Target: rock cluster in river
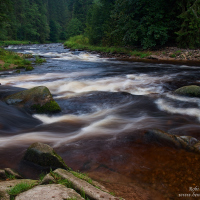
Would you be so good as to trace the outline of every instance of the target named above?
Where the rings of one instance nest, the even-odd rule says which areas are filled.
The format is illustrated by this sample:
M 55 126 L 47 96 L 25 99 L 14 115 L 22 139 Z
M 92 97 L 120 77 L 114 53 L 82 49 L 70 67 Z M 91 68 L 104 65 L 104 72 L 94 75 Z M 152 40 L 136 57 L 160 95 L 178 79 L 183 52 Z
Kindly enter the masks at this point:
M 50 170 L 50 171 L 42 180 L 38 180 L 22 179 L 22 177 L 11 169 L 0 170 L 0 200 L 8 200 L 12 199 L 19 200 L 42 200 L 46 199 L 50 200 L 52 199 L 56 200 L 73 199 L 79 200 L 86 199 L 101 200 L 105 199 L 114 200 L 118 200 L 122 199 L 113 196 L 100 184 L 86 176 L 77 172 L 74 172 L 70 169 L 67 170 L 59 168 L 54 171 Z M 36 153 L 39 158 L 43 158 L 44 154 L 54 154 L 47 158 L 50 160 L 55 158 L 55 154 L 60 159 L 61 157 L 55 153 L 53 149 L 49 146 L 45 144 L 40 143 L 36 143 L 31 145 L 25 154 L 25 158 L 29 155 L 33 155 L 33 152 Z M 48 165 L 45 159 L 39 163 L 35 158 L 31 161 L 35 164 L 40 164 L 41 166 Z M 66 166 L 63 161 L 61 162 Z M 17 179 L 20 178 L 20 180 Z

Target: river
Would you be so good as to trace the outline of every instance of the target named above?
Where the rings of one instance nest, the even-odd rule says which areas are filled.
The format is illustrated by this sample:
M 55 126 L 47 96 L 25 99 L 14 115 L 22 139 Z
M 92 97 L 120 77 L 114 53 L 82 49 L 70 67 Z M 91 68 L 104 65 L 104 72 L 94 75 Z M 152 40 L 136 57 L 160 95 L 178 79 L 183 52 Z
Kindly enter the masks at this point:
M 93 54 L 83 51 L 72 51 L 65 49 L 62 44 L 49 44 L 37 45 L 9 46 L 8 49 L 22 53 L 30 53 L 44 57 L 48 61 L 40 65 L 35 65 L 33 71 L 23 71 L 19 74 L 12 72 L 0 72 L 1 91 L 10 86 L 28 89 L 37 86 L 44 86 L 48 87 L 63 111 L 53 116 L 36 114 L 32 116 L 11 106 L 7 106 L 3 103 L 0 104 L 1 111 L 0 124 L 0 168 L 9 167 L 16 169 L 29 178 L 34 177 L 33 170 L 20 166 L 20 161 L 27 147 L 34 142 L 41 142 L 49 144 L 62 156 L 64 160 L 72 169 L 86 172 L 94 178 L 100 181 L 109 188 L 115 190 L 116 194 L 121 195 L 129 199 L 156 199 L 154 194 L 160 199 L 170 198 L 175 199 L 180 192 L 189 193 L 189 187 L 199 183 L 198 173 L 200 160 L 198 155 L 183 150 L 166 147 L 162 145 L 147 144 L 137 140 L 137 136 L 145 130 L 158 129 L 165 131 L 171 134 L 192 136 L 200 140 L 200 103 L 199 99 L 175 96 L 172 92 L 181 86 L 194 84 L 200 86 L 200 66 L 175 65 L 121 61 L 114 59 L 101 58 L 98 54 Z

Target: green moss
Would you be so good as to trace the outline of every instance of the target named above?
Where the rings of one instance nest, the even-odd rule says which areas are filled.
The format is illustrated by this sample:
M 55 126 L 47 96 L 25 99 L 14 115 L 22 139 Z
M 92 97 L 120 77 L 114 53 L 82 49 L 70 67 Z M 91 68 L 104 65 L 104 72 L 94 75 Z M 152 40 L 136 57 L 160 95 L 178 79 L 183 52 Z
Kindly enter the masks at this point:
M 93 185 L 92 179 L 89 177 L 88 176 L 88 175 L 83 173 L 72 171 L 70 171 L 73 175 L 80 179 L 84 180 Z
M 58 168 L 69 169 L 69 167 L 65 164 L 63 160 L 50 146 L 42 144 L 41 146 L 40 143 L 35 143 L 31 145 L 27 150 L 24 157 L 24 160 L 28 160 L 26 161 L 32 162 L 43 167 L 50 168 Z
M 59 105 L 58 106 L 57 102 L 53 101 L 51 101 L 47 103 L 42 106 L 38 104 L 36 105 L 31 106 L 31 109 L 36 111 L 36 112 L 41 114 L 44 113 L 56 113 L 61 111 L 61 109 Z
M 67 187 L 68 188 L 72 188 L 73 190 L 73 187 L 72 182 L 67 179 L 62 178 L 58 173 L 54 172 L 51 170 L 50 169 L 50 174 L 54 179 L 57 184 L 61 184 Z
M 189 86 L 185 86 L 180 88 L 175 91 L 175 95 L 176 94 L 184 96 L 195 97 L 200 97 L 200 87 L 195 85 L 191 85 Z

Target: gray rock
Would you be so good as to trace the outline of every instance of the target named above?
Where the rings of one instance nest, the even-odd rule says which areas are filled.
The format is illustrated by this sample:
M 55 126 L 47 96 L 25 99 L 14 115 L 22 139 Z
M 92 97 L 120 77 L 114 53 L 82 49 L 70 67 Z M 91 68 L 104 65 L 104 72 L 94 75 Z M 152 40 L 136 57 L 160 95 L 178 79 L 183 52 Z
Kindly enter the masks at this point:
M 5 102 L 9 105 L 15 105 L 34 111 L 32 112 L 41 113 L 53 113 L 60 112 L 61 110 L 59 106 L 54 100 L 48 88 L 43 86 L 39 86 L 31 89 L 21 91 L 10 95 L 5 98 Z
M 175 135 L 171 135 L 163 131 L 159 130 L 155 130 L 157 129 L 153 130 L 150 130 L 146 131 L 144 135 L 146 142 L 151 143 L 151 142 L 155 142 L 160 143 L 164 145 L 168 145 L 177 147 L 181 147 L 181 145 L 179 141 Z
M 48 145 L 40 143 L 35 143 L 31 145 L 27 150 L 24 157 L 24 160 L 28 161 L 43 167 L 52 168 L 54 169 L 59 168 L 69 169 L 60 156 L 55 152 L 53 148 Z
M 199 142 L 196 138 L 189 136 L 180 136 L 180 138 L 184 140 L 189 146 L 193 146 L 197 143 Z
M 44 184 L 55 183 L 55 179 L 49 174 L 47 174 L 43 179 L 41 183 L 42 186 Z
M 2 197 L 0 199 L 3 200 L 9 200 L 10 198 L 10 196 L 8 194 L 8 190 L 12 187 L 13 187 L 18 184 L 21 183 L 36 184 L 37 182 L 36 180 L 24 179 L 20 179 L 18 180 L 4 181 L 0 182 L 0 194 Z
M 0 200 L 10 200 L 10 195 L 5 191 L 0 190 Z
M 183 96 L 194 97 L 200 97 L 200 87 L 196 85 L 188 85 L 190 86 L 185 86 L 178 89 L 174 91 L 175 94 Z
M 188 151 L 193 151 L 199 153 L 200 153 L 200 143 L 197 139 L 190 136 L 182 136 L 172 135 L 160 130 L 149 130 L 144 133 L 144 140 L 149 143 L 154 142 L 164 145 L 171 146 L 178 148 L 180 148 L 184 149 Z
M 75 190 L 80 192 L 84 191 L 85 195 L 86 196 L 90 199 L 97 200 L 104 200 L 102 199 L 111 200 L 120 200 L 120 199 L 98 189 L 92 185 L 87 182 L 76 177 L 71 173 L 65 170 L 61 169 L 58 169 L 54 171 L 54 172 L 61 176 L 63 178 L 69 180 L 72 184 L 72 185 Z
M 43 185 L 37 186 L 29 190 L 18 195 L 15 199 L 16 200 L 62 200 L 66 199 L 73 198 L 77 200 L 84 200 L 81 196 L 72 189 L 68 188 L 67 189 L 64 185 L 56 184 L 53 184 L 49 185 Z
M 200 142 L 199 142 L 195 144 L 194 147 L 196 150 L 196 151 L 200 152 Z

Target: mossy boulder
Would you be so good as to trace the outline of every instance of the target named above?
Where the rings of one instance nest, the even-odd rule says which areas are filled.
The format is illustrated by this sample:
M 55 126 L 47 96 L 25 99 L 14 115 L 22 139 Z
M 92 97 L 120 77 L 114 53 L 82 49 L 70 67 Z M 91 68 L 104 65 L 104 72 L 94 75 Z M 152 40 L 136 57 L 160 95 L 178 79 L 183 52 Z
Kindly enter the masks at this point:
M 58 168 L 69 169 L 69 168 L 64 162 L 62 158 L 55 152 L 53 148 L 46 144 L 40 143 L 38 142 L 33 144 L 26 150 L 23 160 L 28 161 L 32 163 L 40 166 L 46 168 L 50 168 L 54 169 Z
M 61 109 L 57 103 L 54 100 L 48 88 L 43 86 L 39 86 L 31 89 L 21 91 L 10 95 L 5 98 L 5 102 L 9 105 L 16 105 L 20 107 L 23 107 L 35 113 L 54 113 L 59 112 L 62 110 Z
M 173 92 L 178 95 L 192 97 L 196 97 L 200 98 L 200 87 L 196 85 L 188 85 L 190 86 L 185 86 L 178 89 Z

